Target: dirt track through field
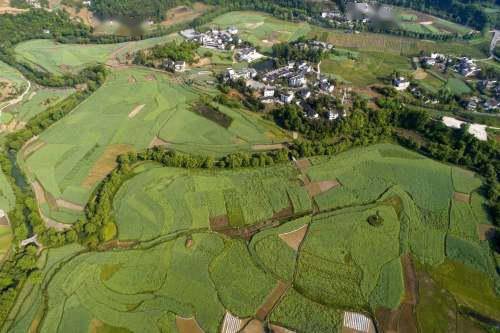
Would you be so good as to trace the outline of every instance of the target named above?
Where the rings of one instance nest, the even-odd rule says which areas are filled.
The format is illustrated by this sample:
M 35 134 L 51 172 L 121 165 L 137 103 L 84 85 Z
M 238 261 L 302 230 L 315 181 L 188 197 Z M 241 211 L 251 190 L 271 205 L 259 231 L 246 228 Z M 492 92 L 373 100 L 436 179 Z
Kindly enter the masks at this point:
M 156 135 L 150 143 L 148 147 L 150 148 L 157 147 L 167 147 L 171 144 L 170 143 L 164 140 L 163 140 L 157 136 Z
M 280 280 L 275 288 L 271 292 L 267 297 L 265 301 L 257 311 L 256 314 L 256 318 L 261 321 L 264 321 L 268 315 L 273 309 L 290 286 L 290 284 Z
M 308 224 L 307 224 L 295 230 L 285 233 L 279 234 L 278 236 L 290 247 L 296 251 L 298 251 L 299 248 L 307 232 L 308 226 Z
M 64 208 L 75 211 L 80 212 L 84 210 L 84 206 L 71 202 L 67 201 L 63 199 L 56 199 L 56 205 L 61 208 Z
M 401 257 L 401 261 L 403 268 L 404 275 L 405 295 L 404 302 L 413 305 L 417 304 L 418 287 L 417 283 L 417 279 L 413 262 L 409 254 L 405 254 L 405 255 Z
M 35 194 L 35 197 L 38 203 L 39 213 L 46 226 L 47 227 L 58 231 L 62 231 L 71 228 L 71 225 L 58 222 L 48 217 L 44 214 L 40 208 L 40 205 L 48 202 L 47 196 L 44 189 L 38 181 L 34 181 L 31 185 Z
M 252 146 L 252 150 L 258 151 L 275 150 L 280 150 L 285 148 L 285 144 L 281 143 L 277 143 L 279 144 L 256 144 Z

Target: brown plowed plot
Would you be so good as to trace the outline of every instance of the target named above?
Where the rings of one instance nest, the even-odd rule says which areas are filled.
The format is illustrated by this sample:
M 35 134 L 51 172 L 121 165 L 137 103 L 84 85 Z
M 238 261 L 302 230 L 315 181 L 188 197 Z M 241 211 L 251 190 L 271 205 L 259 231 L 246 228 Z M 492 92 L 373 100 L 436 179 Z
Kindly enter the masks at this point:
M 479 239 L 483 241 L 486 240 L 490 240 L 494 235 L 496 228 L 495 226 L 487 224 L 479 224 L 477 227 Z
M 307 159 L 303 159 L 295 161 L 295 163 L 298 169 L 303 173 L 305 173 L 311 165 L 310 161 Z
M 211 218 L 210 219 L 210 228 L 214 231 L 220 231 L 229 228 L 229 219 L 227 215 L 220 215 L 222 216 L 218 216 Z
M 193 318 L 185 318 L 178 316 L 176 316 L 176 325 L 179 332 L 180 333 L 204 333 L 204 332 L 198 324 L 197 321 Z
M 136 106 L 128 115 L 128 118 L 131 119 L 133 118 L 144 108 L 145 104 L 144 104 Z
M 75 211 L 82 211 L 84 210 L 84 206 L 71 202 L 61 199 L 56 199 L 56 205 L 59 207 L 64 208 Z
M 400 318 L 399 323 L 398 332 L 403 333 L 417 333 L 416 320 L 416 318 L 414 312 L 414 306 L 411 304 L 405 303 L 407 304 L 402 304 L 400 308 Z
M 149 148 L 158 147 L 165 147 L 169 145 L 169 142 L 163 140 L 157 136 L 155 136 L 149 145 Z
M 272 220 L 276 220 L 281 219 L 288 218 L 293 216 L 293 207 L 291 206 L 288 207 L 283 209 L 279 211 L 274 213 L 272 217 Z
M 202 3 L 196 2 L 190 7 L 184 6 L 180 6 L 169 10 L 166 14 L 166 19 L 160 23 L 165 26 L 169 26 L 183 22 L 190 21 L 202 15 L 205 11 L 209 9 L 210 7 Z
M 254 319 L 247 324 L 241 332 L 244 333 L 265 333 L 263 325 L 261 321 Z
M 312 182 L 308 184 L 305 185 L 306 189 L 308 192 L 310 197 L 313 197 L 317 195 L 327 191 L 333 188 L 340 186 L 340 183 L 336 180 L 327 180 L 329 181 L 324 181 Z
M 258 151 L 275 150 L 280 150 L 285 148 L 285 146 L 283 143 L 280 143 L 276 144 L 257 144 L 252 146 L 252 150 Z
M 465 203 L 469 203 L 470 201 L 470 195 L 465 193 L 458 192 L 454 192 L 453 199 L 454 197 L 454 200 Z
M 404 303 L 415 305 L 417 302 L 417 294 L 418 292 L 417 279 L 414 266 L 411 257 L 407 254 L 401 257 L 401 261 L 403 266 L 404 274 L 405 294 Z
M 299 247 L 305 236 L 308 228 L 307 224 L 293 231 L 277 235 L 287 244 L 287 245 L 296 251 L 298 251 Z
M 0 217 L 0 226 L 8 226 L 9 224 L 7 218 L 8 217 L 3 216 L 5 217 Z
M 264 321 L 268 315 L 272 310 L 281 298 L 282 296 L 290 286 L 289 284 L 279 280 L 277 285 L 269 295 L 263 305 L 257 310 L 256 314 L 256 318 L 262 321 Z
M 104 152 L 96 162 L 93 166 L 86 178 L 82 183 L 82 186 L 86 188 L 90 188 L 97 183 L 106 177 L 117 165 L 116 158 L 120 155 L 133 150 L 132 146 L 124 144 L 115 144 L 107 147 Z
M 398 332 L 398 323 L 400 315 L 400 310 L 391 310 L 387 308 L 378 308 L 375 313 L 378 323 L 379 327 L 381 328 L 381 332 L 394 333 Z

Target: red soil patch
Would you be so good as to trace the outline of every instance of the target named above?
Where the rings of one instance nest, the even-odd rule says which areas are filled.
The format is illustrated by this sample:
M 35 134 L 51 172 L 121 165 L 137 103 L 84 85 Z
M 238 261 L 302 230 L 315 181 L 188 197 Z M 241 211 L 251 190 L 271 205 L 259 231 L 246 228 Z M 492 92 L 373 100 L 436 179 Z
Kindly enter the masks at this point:
M 193 318 L 185 318 L 178 316 L 176 316 L 176 325 L 179 332 L 180 333 L 204 333 L 204 332 L 198 324 L 197 321 Z
M 336 180 L 327 180 L 329 181 L 325 181 L 311 182 L 305 185 L 310 197 L 312 197 L 316 196 L 333 188 L 340 186 L 340 183 Z
M 470 201 L 470 195 L 465 193 L 458 192 L 454 192 L 453 196 L 454 200 L 459 201 L 457 202 L 469 203 Z
M 277 285 L 267 297 L 265 301 L 257 311 L 256 314 L 256 318 L 261 321 L 264 321 L 268 315 L 273 309 L 286 291 L 291 285 L 282 281 L 278 281 Z
M 307 224 L 293 231 L 277 235 L 287 244 L 287 245 L 296 251 L 298 251 L 299 248 L 306 234 L 308 229 L 308 225 Z
M 302 172 L 306 172 L 307 170 L 311 165 L 310 161 L 307 159 L 303 159 L 295 161 L 296 167 Z

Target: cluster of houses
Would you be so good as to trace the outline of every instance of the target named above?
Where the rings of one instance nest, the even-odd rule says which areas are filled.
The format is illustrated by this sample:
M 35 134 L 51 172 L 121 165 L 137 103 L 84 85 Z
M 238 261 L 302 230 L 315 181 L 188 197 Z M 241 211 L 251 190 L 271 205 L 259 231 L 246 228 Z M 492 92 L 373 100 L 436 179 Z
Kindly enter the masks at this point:
M 189 29 L 181 31 L 180 34 L 187 40 L 199 43 L 202 47 L 223 50 L 232 50 L 238 45 L 242 43 L 241 39 L 237 36 L 238 32 L 238 29 L 234 27 L 230 27 L 225 30 L 211 29 L 206 32 L 201 33 L 196 31 L 193 29 Z
M 474 60 L 466 57 L 460 57 L 457 62 L 454 68 L 459 73 L 465 77 L 467 77 L 475 75 L 479 73 L 480 72 L 480 68 L 476 65 Z
M 436 66 L 441 67 L 440 69 L 443 70 L 445 65 L 447 64 L 449 60 L 445 55 L 438 53 L 431 53 L 430 56 L 424 56 L 420 57 L 420 61 L 423 66 L 428 68 Z
M 311 97 L 320 94 L 331 94 L 334 90 L 334 86 L 330 80 L 316 72 L 311 64 L 305 61 L 291 62 L 284 66 L 265 72 L 259 72 L 253 68 L 236 69 L 228 68 L 223 75 L 223 81 L 236 81 L 241 80 L 245 81 L 245 85 L 250 88 L 259 96 L 262 103 L 269 104 L 288 104 L 295 103 L 303 108 L 306 117 L 313 119 L 319 118 L 319 114 L 304 101 Z M 327 113 L 328 120 L 335 120 L 341 115 L 337 112 L 332 110 Z

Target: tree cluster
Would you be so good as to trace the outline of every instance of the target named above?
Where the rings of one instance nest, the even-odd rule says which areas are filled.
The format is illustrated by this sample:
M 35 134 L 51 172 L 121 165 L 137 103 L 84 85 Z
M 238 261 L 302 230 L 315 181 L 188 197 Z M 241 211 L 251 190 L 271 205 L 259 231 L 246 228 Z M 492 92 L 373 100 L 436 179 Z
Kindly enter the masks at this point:
M 173 61 L 184 61 L 188 63 L 193 63 L 196 56 L 196 51 L 199 46 L 197 43 L 185 41 L 178 43 L 174 41 L 152 47 L 152 48 L 145 50 L 141 50 L 137 52 L 134 61 L 135 64 L 156 67 L 162 64 L 165 59 L 169 59 Z

